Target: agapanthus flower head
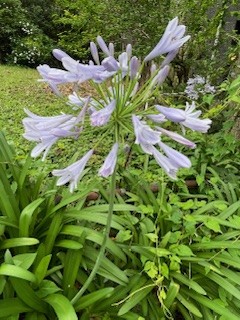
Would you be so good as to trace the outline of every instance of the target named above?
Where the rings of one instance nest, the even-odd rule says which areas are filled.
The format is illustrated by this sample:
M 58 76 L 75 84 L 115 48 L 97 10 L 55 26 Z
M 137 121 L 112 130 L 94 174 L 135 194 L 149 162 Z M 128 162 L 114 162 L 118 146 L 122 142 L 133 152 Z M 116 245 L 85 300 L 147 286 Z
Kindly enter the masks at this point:
M 177 171 L 181 168 L 189 168 L 191 164 L 189 159 L 181 153 L 167 145 L 164 141 L 166 136 L 190 148 L 195 148 L 195 144 L 177 132 L 168 130 L 165 126 L 171 121 L 183 129 L 187 128 L 206 133 L 212 121 L 208 119 L 200 119 L 201 112 L 196 110 L 195 104 L 186 104 L 186 110 L 159 105 L 155 103 L 156 99 L 154 93 L 165 80 L 168 75 L 170 68 L 169 64 L 177 54 L 181 46 L 188 40 L 190 36 L 184 36 L 186 27 L 178 24 L 178 17 L 170 21 L 160 41 L 141 63 L 141 59 L 132 54 L 132 45 L 128 44 L 123 52 L 116 56 L 113 43 L 107 44 L 101 36 L 97 37 L 96 42 L 90 42 L 90 49 L 93 58 L 87 64 L 74 59 L 60 49 L 53 50 L 54 57 L 60 61 L 64 69 L 51 68 L 47 65 L 38 66 L 38 70 L 44 80 L 51 86 L 55 93 L 60 94 L 58 86 L 69 82 L 74 84 L 74 92 L 68 96 L 68 104 L 77 115 L 66 114 L 54 117 L 40 117 L 27 111 L 28 117 L 23 120 L 25 131 L 24 137 L 37 144 L 32 152 L 32 156 L 39 156 L 43 151 L 43 158 L 45 158 L 51 147 L 58 139 L 66 137 L 78 138 L 86 123 L 90 124 L 94 133 L 99 130 L 100 141 L 104 142 L 104 137 L 112 138 L 112 147 L 98 172 L 101 177 L 108 177 L 113 173 L 117 164 L 117 157 L 131 138 L 141 147 L 142 151 L 153 157 L 170 178 L 176 179 Z M 93 150 L 97 146 L 90 146 L 91 150 L 85 154 L 82 158 L 64 169 L 53 171 L 53 175 L 59 177 L 57 185 L 69 183 L 71 192 L 76 188 L 88 161 L 93 154 Z M 161 55 L 165 55 L 160 66 L 152 62 L 149 78 L 145 80 L 142 74 L 146 62 Z M 78 90 L 82 83 L 87 81 L 92 86 L 91 95 L 82 97 Z

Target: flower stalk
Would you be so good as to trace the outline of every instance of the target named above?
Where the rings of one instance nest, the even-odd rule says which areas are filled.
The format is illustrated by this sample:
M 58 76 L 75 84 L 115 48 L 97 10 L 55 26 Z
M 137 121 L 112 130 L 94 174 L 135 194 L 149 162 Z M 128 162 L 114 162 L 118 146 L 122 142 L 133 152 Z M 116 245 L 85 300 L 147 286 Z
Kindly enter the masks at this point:
M 76 304 L 77 302 L 89 287 L 98 271 L 105 254 L 106 247 L 109 236 L 110 233 L 112 220 L 114 203 L 115 194 L 116 186 L 116 176 L 117 172 L 116 165 L 114 171 L 111 176 L 110 181 L 110 189 L 109 206 L 108 213 L 105 230 L 103 236 L 103 240 L 100 249 L 99 253 L 94 266 L 89 276 L 83 286 L 73 298 L 71 301 L 72 305 Z

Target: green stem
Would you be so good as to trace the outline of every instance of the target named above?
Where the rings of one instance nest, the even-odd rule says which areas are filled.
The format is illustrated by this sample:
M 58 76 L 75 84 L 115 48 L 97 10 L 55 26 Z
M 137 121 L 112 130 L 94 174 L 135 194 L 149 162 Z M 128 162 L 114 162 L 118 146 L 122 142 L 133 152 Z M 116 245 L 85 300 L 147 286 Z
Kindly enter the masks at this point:
M 110 192 L 109 207 L 107 221 L 103 239 L 101 247 L 97 258 L 94 266 L 87 280 L 79 291 L 73 298 L 70 302 L 74 305 L 84 293 L 86 291 L 93 280 L 95 276 L 98 271 L 105 253 L 105 251 L 110 232 L 112 219 L 114 202 L 116 185 L 116 166 L 115 169 L 111 177 L 110 186 Z

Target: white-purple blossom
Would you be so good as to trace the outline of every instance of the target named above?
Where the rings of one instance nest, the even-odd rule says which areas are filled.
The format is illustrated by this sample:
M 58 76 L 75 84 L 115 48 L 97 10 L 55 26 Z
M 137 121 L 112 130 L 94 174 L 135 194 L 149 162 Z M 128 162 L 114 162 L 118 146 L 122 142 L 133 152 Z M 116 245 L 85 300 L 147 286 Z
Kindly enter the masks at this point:
M 111 56 L 111 52 L 107 46 L 105 42 L 101 36 L 97 36 L 97 42 L 102 51 L 104 52 L 106 56 Z
M 146 116 L 148 117 L 146 118 L 148 118 L 154 122 L 158 123 L 162 123 L 166 121 L 166 119 L 164 115 L 162 114 L 150 114 Z
M 176 178 L 177 172 L 179 168 L 179 166 L 175 163 L 173 162 L 167 157 L 160 152 L 154 147 L 152 147 L 152 153 L 156 161 L 161 168 L 166 172 L 169 177 L 175 180 Z
M 69 183 L 69 188 L 71 193 L 76 188 L 78 183 L 81 178 L 81 176 L 86 165 L 93 153 L 93 150 L 90 150 L 79 160 L 75 162 L 67 167 L 63 169 L 53 170 L 52 173 L 55 176 L 59 177 L 58 181 L 57 179 L 57 186 L 61 186 L 67 183 Z
M 25 129 L 24 138 L 30 141 L 33 141 L 38 143 L 33 149 L 31 153 L 31 157 L 37 157 L 44 151 L 43 160 L 45 159 L 47 154 L 52 146 L 58 139 L 66 137 L 77 137 L 80 131 L 81 130 L 75 126 L 82 120 L 71 115 L 61 114 L 63 115 L 48 117 L 42 117 L 35 114 L 26 109 L 25 111 L 28 117 L 23 119 L 23 124 Z
M 155 107 L 169 120 L 178 123 L 183 127 L 187 127 L 195 131 L 200 131 L 198 132 L 206 133 L 210 127 L 210 125 L 212 121 L 209 119 L 199 119 L 200 114 L 201 116 L 201 112 L 200 110 L 196 111 L 194 111 L 196 107 L 194 102 L 190 105 L 187 101 L 185 110 L 174 108 L 166 107 L 158 105 Z
M 170 147 L 161 141 L 158 144 L 160 147 L 164 152 L 169 159 L 177 166 L 184 168 L 189 168 L 191 167 L 191 163 L 189 159 L 184 155 L 178 151 Z
M 118 143 L 115 143 L 112 148 L 105 160 L 102 166 L 99 170 L 98 175 L 106 178 L 107 177 L 113 173 L 116 165 L 117 159 L 117 154 L 119 146 Z
M 80 108 L 85 104 L 88 99 L 89 98 L 85 98 L 79 97 L 77 93 L 75 92 L 74 91 L 72 95 L 71 93 L 68 97 L 69 101 L 68 102 L 69 106 L 70 104 L 73 108 L 73 110 L 76 110 Z
M 90 117 L 92 127 L 93 126 L 102 126 L 106 124 L 109 121 L 110 117 L 114 110 L 116 105 L 116 100 L 113 100 L 105 107 L 99 110 L 93 111 Z
M 66 57 L 70 57 L 68 54 L 60 49 L 53 49 L 52 54 L 53 52 L 53 56 L 58 60 L 61 61 L 62 59 L 62 58 Z
M 175 51 L 179 49 L 185 42 L 189 40 L 190 36 L 187 36 L 183 37 L 186 27 L 183 25 L 178 25 L 178 18 L 176 17 L 168 23 L 167 27 L 162 37 L 158 43 L 152 51 L 145 57 L 144 61 L 149 61 L 161 55 Z
M 177 133 L 160 127 L 156 127 L 157 130 L 164 135 L 168 136 L 169 137 L 175 141 L 188 147 L 191 148 L 191 149 L 196 147 L 196 144 L 189 140 Z
M 97 47 L 95 43 L 94 42 L 90 42 L 90 50 L 93 58 L 96 64 L 100 65 L 100 61 Z
M 159 142 L 160 142 L 160 133 L 150 128 L 145 122 L 140 120 L 138 116 L 134 115 L 132 117 L 132 121 L 133 123 L 135 136 L 136 138 L 135 142 L 136 144 L 145 145 L 149 145 L 147 144 L 153 145 Z
M 159 85 L 163 83 L 168 75 L 170 68 L 167 64 L 166 67 L 165 65 L 162 69 L 161 68 L 152 80 L 151 85 L 152 86 Z

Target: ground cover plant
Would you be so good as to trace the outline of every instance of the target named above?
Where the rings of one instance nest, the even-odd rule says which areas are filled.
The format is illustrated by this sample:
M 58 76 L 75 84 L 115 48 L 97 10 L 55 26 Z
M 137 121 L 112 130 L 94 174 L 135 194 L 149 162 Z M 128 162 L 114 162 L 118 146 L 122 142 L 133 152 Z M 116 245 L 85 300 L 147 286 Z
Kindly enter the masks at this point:
M 210 115 L 223 116 L 230 102 L 238 102 L 239 80 L 235 80 L 225 88 L 226 93 L 221 106 L 205 109 L 205 102 L 209 106 L 215 98 L 204 97 L 203 104 L 185 99 L 186 105 L 184 109 L 182 100 L 169 99 L 170 107 L 161 97 L 162 85 L 170 70 L 169 64 L 180 48 L 190 38 L 184 35 L 185 28 L 175 17 L 168 25 L 162 39 L 143 61 L 132 55 L 131 45 L 116 59 L 113 44 L 107 45 L 101 37 L 97 37 L 97 44 L 106 56 L 100 56 L 96 44 L 91 42 L 90 48 L 94 61 L 87 64 L 80 63 L 61 50 L 54 50 L 53 54 L 62 64 L 65 70 L 42 65 L 37 68 L 43 79 L 58 96 L 54 97 L 43 82 L 39 90 L 29 82 L 29 97 L 27 106 L 18 84 L 16 92 L 21 102 L 19 116 L 23 118 L 24 131 L 19 127 L 17 132 L 32 142 L 33 150 L 18 141 L 19 137 L 9 134 L 8 127 L 12 119 L 7 115 L 3 124 L 5 135 L 13 138 L 9 145 L 2 133 L 0 137 L 0 162 L 1 166 L 0 185 L 1 234 L 0 251 L 1 264 L 0 269 L 1 318 L 6 319 L 162 319 L 240 319 L 239 307 L 240 299 L 239 276 L 240 261 L 239 254 L 239 145 L 232 135 L 230 125 L 222 125 L 209 134 L 211 122 L 206 115 L 202 118 L 197 104 Z M 6 81 L 3 92 L 9 113 L 14 113 L 11 87 Z M 144 72 L 145 64 L 157 58 L 158 64 L 152 63 L 149 79 Z M 34 157 L 50 158 L 50 162 L 33 161 L 27 151 Z M 91 86 L 79 88 L 87 79 Z M 25 70 L 31 78 L 37 76 L 30 70 Z M 189 129 L 196 131 L 186 137 L 185 132 Z M 235 115 L 237 111 L 236 105 L 230 116 Z M 187 182 L 191 178 L 195 184 L 191 186 Z M 42 97 L 41 90 L 47 95 L 47 100 Z M 25 77 L 25 92 L 29 79 Z M 222 141 L 227 144 L 229 150 L 225 150 Z M 66 81 L 74 84 L 61 86 Z M 40 100 L 35 107 L 36 95 Z M 178 124 L 183 132 L 176 131 Z M 158 55 L 167 55 L 159 60 Z M 19 143 L 23 149 L 19 154 Z M 15 151 L 12 146 L 17 141 Z M 217 150 L 213 151 L 212 142 Z

